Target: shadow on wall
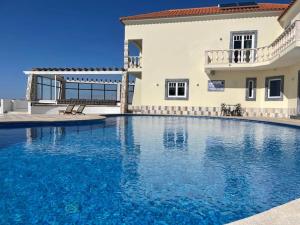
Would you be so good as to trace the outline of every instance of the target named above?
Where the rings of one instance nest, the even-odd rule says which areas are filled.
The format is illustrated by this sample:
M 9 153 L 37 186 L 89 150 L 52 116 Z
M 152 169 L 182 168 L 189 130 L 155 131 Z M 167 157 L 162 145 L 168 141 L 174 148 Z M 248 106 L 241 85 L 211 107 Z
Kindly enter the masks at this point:
M 242 89 L 241 94 L 245 97 L 246 89 L 246 82 L 247 78 L 256 78 L 256 89 L 263 89 L 264 95 L 266 94 L 266 86 L 267 78 L 283 76 L 283 84 L 284 88 L 283 95 L 286 99 L 290 100 L 297 99 L 298 91 L 298 71 L 280 70 L 276 70 L 272 71 L 234 71 L 222 72 L 218 71 L 211 75 L 207 75 L 208 80 L 221 80 L 225 81 L 225 89 Z M 259 100 L 261 101 L 265 101 L 265 98 Z

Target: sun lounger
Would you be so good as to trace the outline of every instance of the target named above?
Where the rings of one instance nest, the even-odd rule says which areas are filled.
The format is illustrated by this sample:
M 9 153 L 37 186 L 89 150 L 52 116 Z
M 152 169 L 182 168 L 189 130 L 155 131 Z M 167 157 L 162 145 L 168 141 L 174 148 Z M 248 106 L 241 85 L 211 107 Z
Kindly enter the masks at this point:
M 85 115 L 83 112 L 86 106 L 87 105 L 80 105 L 77 109 L 77 110 L 72 113 L 75 114 Z
M 60 109 L 59 114 L 63 113 L 64 114 L 72 114 L 73 112 L 73 110 L 75 106 L 74 104 L 71 104 L 67 106 L 66 110 L 61 110 Z

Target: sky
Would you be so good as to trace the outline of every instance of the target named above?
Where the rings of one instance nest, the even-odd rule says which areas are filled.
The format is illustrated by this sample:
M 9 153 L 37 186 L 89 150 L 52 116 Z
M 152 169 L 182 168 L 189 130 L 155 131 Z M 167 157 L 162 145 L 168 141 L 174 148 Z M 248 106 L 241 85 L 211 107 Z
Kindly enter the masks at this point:
M 132 15 L 168 9 L 210 6 L 216 5 L 220 3 L 227 3 L 234 2 L 234 0 L 118 0 L 0 0 L 0 94 L 0 98 L 25 98 L 26 78 L 22 71 L 37 67 L 123 67 L 123 59 L 124 28 L 118 19 L 122 16 Z M 288 3 L 289 0 L 265 0 L 261 2 L 267 2 Z

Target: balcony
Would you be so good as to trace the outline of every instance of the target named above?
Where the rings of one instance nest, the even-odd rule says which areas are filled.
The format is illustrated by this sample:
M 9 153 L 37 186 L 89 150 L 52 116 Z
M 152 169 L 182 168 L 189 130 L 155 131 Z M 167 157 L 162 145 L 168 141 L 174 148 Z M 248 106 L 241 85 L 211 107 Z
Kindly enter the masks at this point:
M 213 71 L 232 70 L 247 70 L 255 68 L 260 69 L 265 69 L 277 67 L 288 66 L 300 61 L 300 21 L 295 21 L 295 22 L 285 29 L 285 30 L 273 43 L 268 46 L 252 49 L 241 49 L 219 50 L 209 50 L 205 52 L 205 60 L 206 58 L 205 68 L 207 72 Z
M 129 56 L 128 59 L 128 70 L 131 72 L 141 72 L 142 66 L 142 56 Z

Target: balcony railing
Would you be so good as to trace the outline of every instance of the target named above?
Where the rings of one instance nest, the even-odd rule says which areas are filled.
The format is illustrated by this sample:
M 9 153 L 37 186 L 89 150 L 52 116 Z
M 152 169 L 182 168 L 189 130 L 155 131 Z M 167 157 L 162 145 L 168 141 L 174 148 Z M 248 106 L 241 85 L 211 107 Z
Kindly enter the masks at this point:
M 142 57 L 140 56 L 129 56 L 128 59 L 128 63 L 129 69 L 138 69 L 142 68 Z
M 248 64 L 263 63 L 271 60 L 278 56 L 288 48 L 292 44 L 297 40 L 297 32 L 300 32 L 300 21 L 296 21 L 288 27 L 273 43 L 268 46 L 252 49 L 241 49 L 219 50 L 209 50 L 205 52 L 206 66 L 220 65 L 225 64 Z

